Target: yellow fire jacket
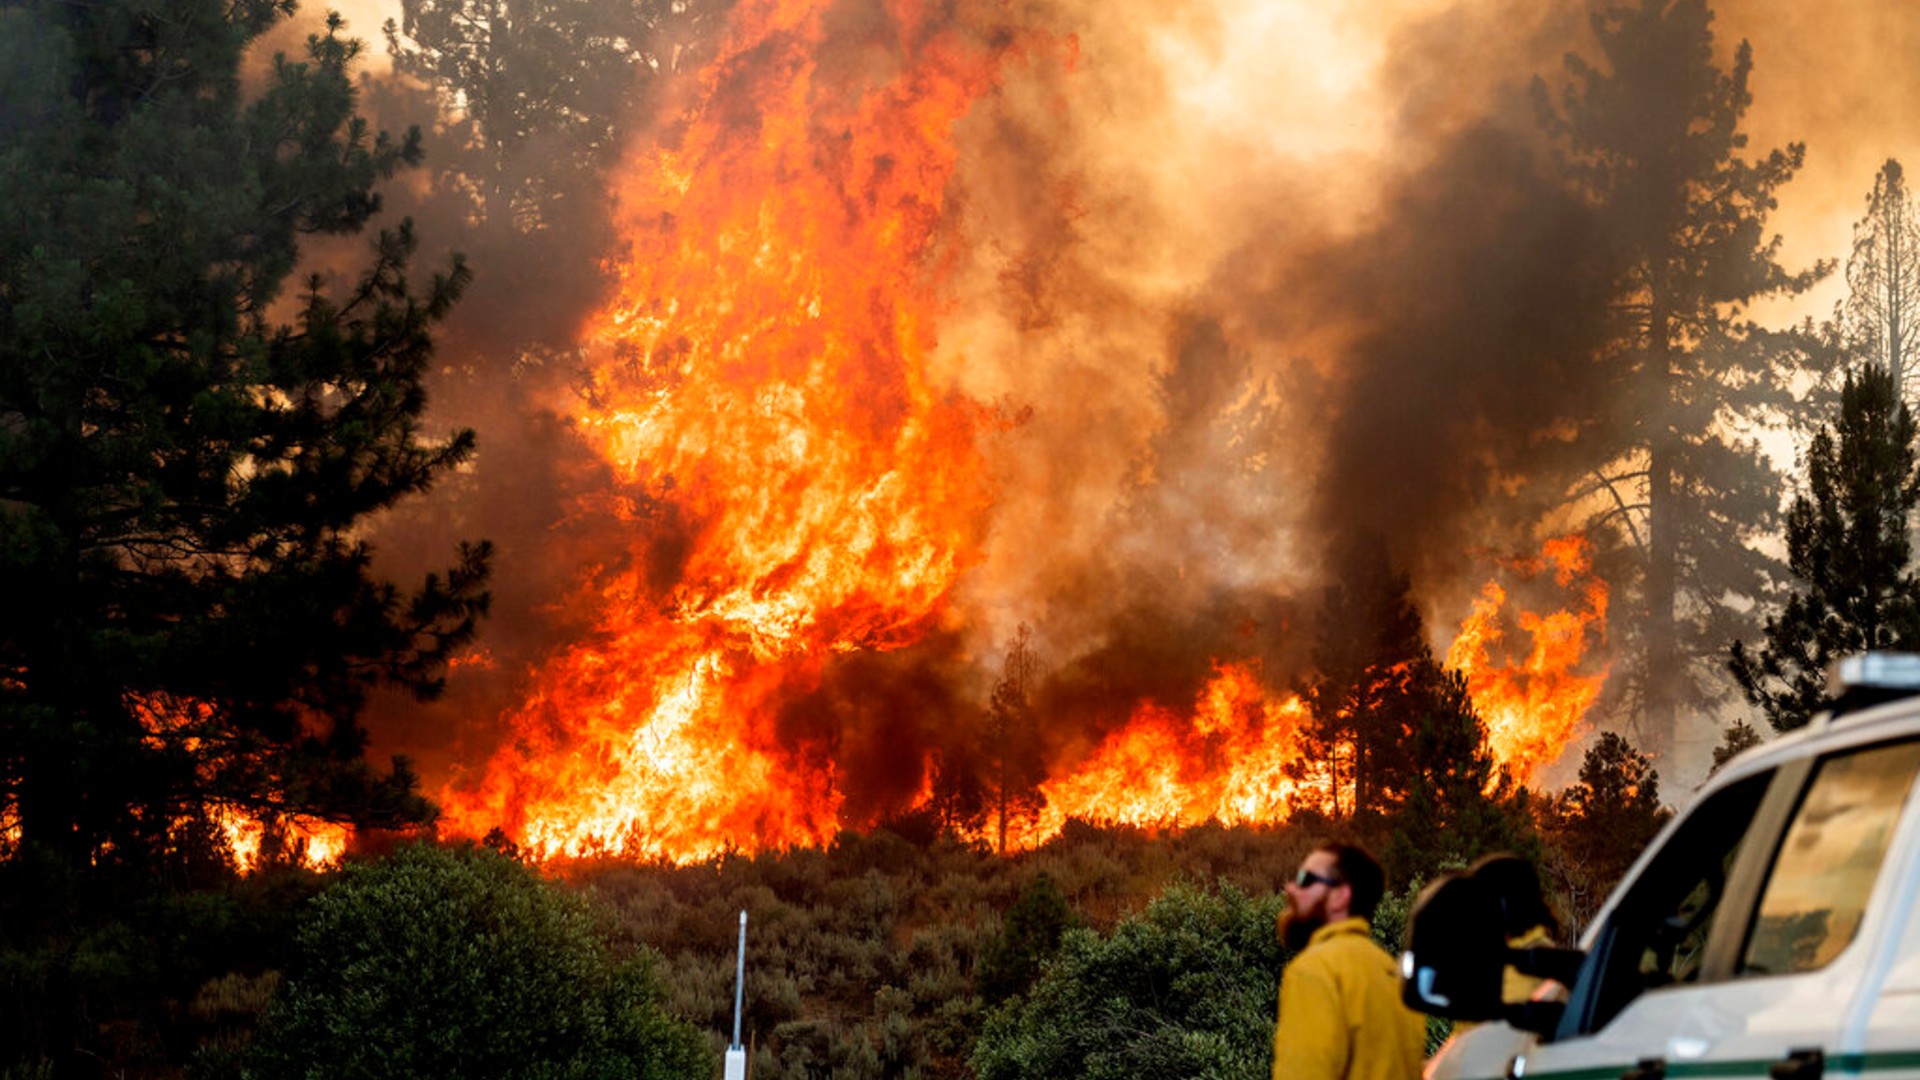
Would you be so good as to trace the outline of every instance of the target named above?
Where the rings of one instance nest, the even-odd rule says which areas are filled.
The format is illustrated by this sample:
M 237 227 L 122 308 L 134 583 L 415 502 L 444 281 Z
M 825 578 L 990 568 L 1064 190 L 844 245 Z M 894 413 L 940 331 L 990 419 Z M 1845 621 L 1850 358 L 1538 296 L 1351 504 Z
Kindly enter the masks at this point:
M 1367 920 L 1354 918 L 1327 925 L 1314 932 L 1307 946 L 1286 966 L 1279 989 L 1278 1020 L 1274 1035 L 1273 1080 L 1418 1080 L 1422 1072 L 1425 1042 L 1425 1019 L 1402 1004 L 1396 962 L 1372 940 Z

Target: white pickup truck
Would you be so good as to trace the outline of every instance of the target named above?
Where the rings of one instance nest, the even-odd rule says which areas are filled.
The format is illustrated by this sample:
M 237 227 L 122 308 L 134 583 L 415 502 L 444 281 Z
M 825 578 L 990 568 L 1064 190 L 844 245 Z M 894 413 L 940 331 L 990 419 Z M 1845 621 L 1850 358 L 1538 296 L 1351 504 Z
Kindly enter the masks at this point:
M 1445 879 L 1427 890 L 1413 916 L 1402 967 L 1408 1003 L 1433 1014 L 1481 1022 L 1456 1035 L 1430 1060 L 1425 1080 L 1704 1080 L 1726 1078 L 1909 1080 L 1920 1077 L 1920 801 L 1911 796 L 1920 763 L 1920 657 L 1871 654 L 1837 665 L 1838 705 L 1800 730 L 1750 750 L 1722 769 L 1652 842 L 1597 914 L 1576 950 L 1509 951 L 1494 899 L 1467 877 Z M 1501 1002 L 1501 972 L 1506 965 L 1551 977 L 1529 1003 Z

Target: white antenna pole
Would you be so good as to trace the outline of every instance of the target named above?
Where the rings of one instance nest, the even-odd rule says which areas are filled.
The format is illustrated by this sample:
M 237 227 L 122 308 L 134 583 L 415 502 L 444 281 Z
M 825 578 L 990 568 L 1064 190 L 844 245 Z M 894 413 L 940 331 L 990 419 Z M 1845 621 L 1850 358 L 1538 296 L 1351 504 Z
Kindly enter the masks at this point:
M 744 957 L 746 938 L 747 912 L 743 909 L 740 914 L 739 946 L 737 955 L 735 1003 L 733 1037 L 725 1055 L 723 1080 L 745 1080 L 746 1068 L 746 1056 L 741 1040 L 744 982 Z
M 737 956 L 736 989 L 733 1036 L 730 1047 L 735 1049 L 742 1048 L 741 1036 L 744 978 L 744 955 L 748 915 L 743 909 L 740 914 L 739 941 Z

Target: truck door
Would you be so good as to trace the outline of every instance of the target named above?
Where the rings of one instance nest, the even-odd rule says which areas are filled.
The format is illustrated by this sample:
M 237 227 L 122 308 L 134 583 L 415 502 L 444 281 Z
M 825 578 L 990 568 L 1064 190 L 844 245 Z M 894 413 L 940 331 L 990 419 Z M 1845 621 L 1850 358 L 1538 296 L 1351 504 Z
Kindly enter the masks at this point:
M 1876 965 L 1870 943 L 1887 918 L 1885 893 L 1893 887 L 1880 872 L 1920 764 L 1920 742 L 1904 741 L 1843 749 L 1738 781 L 1703 801 L 1663 844 L 1604 918 L 1557 1035 L 1516 1059 L 1513 1068 L 1528 1080 L 1678 1080 L 1727 1077 L 1818 1080 L 1849 1050 L 1844 1032 Z

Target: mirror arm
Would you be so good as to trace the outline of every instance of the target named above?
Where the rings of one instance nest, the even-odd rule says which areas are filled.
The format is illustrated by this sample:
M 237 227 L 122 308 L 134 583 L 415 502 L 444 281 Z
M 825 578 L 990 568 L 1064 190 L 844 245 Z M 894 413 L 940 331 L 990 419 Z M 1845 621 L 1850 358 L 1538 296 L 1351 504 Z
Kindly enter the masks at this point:
M 1516 1029 L 1544 1036 L 1550 1036 L 1557 1030 L 1567 1007 L 1566 1003 L 1558 1001 L 1537 1000 L 1511 1004 L 1504 1008 L 1502 1019 Z
M 1586 954 L 1577 949 L 1546 947 L 1534 947 L 1522 949 L 1509 949 L 1507 964 L 1523 974 L 1551 979 L 1569 987 L 1575 985 Z

